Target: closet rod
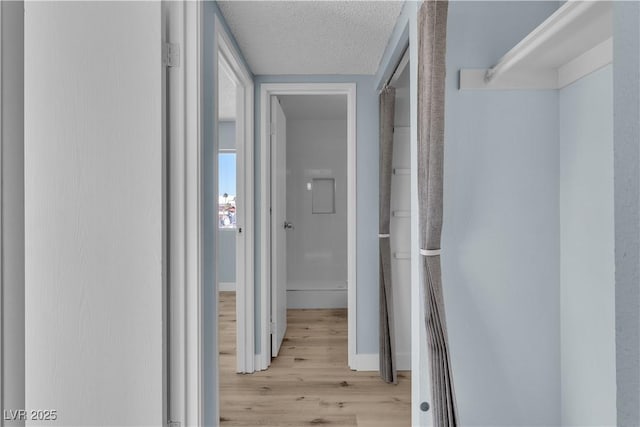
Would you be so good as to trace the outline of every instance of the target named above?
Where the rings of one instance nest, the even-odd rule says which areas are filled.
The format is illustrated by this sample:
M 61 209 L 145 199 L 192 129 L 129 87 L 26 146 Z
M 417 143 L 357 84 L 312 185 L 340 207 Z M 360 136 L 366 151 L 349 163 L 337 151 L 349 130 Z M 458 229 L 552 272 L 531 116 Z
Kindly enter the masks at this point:
M 406 46 L 401 57 L 394 70 L 391 75 L 384 84 L 380 92 L 386 87 L 391 86 L 396 83 L 396 82 L 406 67 L 409 61 L 409 46 Z
M 394 85 L 400 77 L 405 69 L 409 61 L 409 50 L 408 45 L 404 51 L 402 56 L 397 66 L 387 83 L 387 85 Z
M 551 38 L 577 19 L 584 15 L 588 10 L 598 5 L 599 1 L 568 1 L 523 39 L 500 59 L 497 64 L 487 70 L 484 81 L 489 83 L 512 68 L 528 56 Z

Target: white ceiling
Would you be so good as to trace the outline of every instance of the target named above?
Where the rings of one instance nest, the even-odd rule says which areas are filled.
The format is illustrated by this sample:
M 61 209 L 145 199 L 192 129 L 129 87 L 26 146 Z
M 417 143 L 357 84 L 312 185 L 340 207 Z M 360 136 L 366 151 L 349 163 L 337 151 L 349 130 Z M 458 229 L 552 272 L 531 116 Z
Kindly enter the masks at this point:
M 285 96 L 279 96 L 284 113 L 288 120 L 347 120 L 347 99 L 346 95 L 287 95 Z
M 296 74 L 375 74 L 380 60 L 403 4 L 402 1 L 343 1 L 218 1 L 220 8 L 254 74 L 263 75 Z
M 218 119 L 222 121 L 234 121 L 236 117 L 236 86 L 234 82 L 230 77 L 230 72 L 224 62 L 220 61 L 219 66 L 220 72 L 218 73 L 219 77 L 218 82 L 218 91 L 219 95 L 218 102 L 219 104 Z

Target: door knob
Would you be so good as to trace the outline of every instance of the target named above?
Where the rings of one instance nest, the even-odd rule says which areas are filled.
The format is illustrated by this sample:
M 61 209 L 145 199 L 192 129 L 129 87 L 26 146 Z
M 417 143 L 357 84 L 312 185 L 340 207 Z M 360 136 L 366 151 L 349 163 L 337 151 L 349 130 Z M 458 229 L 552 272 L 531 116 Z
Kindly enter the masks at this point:
M 284 223 L 284 228 L 287 229 L 294 229 L 294 225 L 290 222 L 286 221 Z

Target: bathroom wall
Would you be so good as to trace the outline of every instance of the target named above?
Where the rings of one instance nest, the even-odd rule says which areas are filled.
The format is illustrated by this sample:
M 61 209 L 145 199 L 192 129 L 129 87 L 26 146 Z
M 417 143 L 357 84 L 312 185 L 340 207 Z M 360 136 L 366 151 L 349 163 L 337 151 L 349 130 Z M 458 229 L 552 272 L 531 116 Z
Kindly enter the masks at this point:
M 289 308 L 322 308 L 347 307 L 347 124 L 346 115 L 342 120 L 287 119 L 287 220 L 293 223 L 295 228 L 287 232 L 287 302 Z M 335 213 L 312 213 L 313 178 L 333 178 L 335 182 Z M 346 96 L 344 99 L 346 114 Z

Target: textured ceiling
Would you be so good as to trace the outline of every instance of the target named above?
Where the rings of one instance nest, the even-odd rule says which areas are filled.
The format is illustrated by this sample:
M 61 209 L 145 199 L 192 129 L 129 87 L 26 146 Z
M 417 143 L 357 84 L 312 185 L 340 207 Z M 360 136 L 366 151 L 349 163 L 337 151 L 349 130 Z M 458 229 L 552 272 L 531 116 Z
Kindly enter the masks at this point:
M 254 74 L 376 74 L 380 59 L 404 2 L 399 1 L 218 1 L 220 8 Z
M 219 66 L 221 72 L 218 73 L 219 77 L 218 83 L 219 99 L 218 97 L 219 108 L 218 119 L 222 121 L 234 121 L 236 117 L 236 85 L 230 77 L 230 72 L 224 62 L 220 61 Z
M 288 120 L 347 120 L 347 99 L 346 95 L 287 95 L 285 96 L 279 96 L 284 113 Z

